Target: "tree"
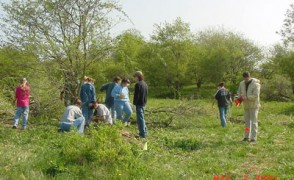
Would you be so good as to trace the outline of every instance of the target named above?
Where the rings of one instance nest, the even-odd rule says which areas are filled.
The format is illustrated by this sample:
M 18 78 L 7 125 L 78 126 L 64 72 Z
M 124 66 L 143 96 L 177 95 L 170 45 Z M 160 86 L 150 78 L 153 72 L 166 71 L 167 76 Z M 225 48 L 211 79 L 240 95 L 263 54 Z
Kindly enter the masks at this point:
M 252 71 L 258 68 L 258 64 L 262 59 L 261 50 L 249 40 L 238 34 L 232 32 L 228 32 L 224 30 L 207 30 L 198 33 L 196 40 L 200 47 L 202 46 L 201 54 L 202 57 L 199 62 L 199 66 L 198 70 L 202 75 L 203 79 L 209 82 L 227 81 L 235 85 L 236 85 L 238 78 L 236 77 L 241 77 L 241 73 L 244 71 Z
M 179 98 L 179 91 L 182 87 L 184 80 L 185 82 L 186 75 L 188 68 L 188 63 L 191 58 L 191 54 L 193 47 L 192 38 L 193 36 L 190 30 L 190 25 L 184 22 L 178 17 L 172 24 L 168 23 L 161 25 L 156 24 L 155 29 L 151 37 L 151 41 L 158 47 L 157 55 L 158 55 L 159 62 L 164 64 L 162 71 L 166 72 L 161 76 L 164 78 L 168 86 L 175 91 L 175 97 Z
M 137 67 L 140 66 L 140 59 L 138 59 L 138 56 L 145 43 L 144 37 L 141 35 L 139 31 L 135 30 L 129 30 L 116 37 L 114 44 L 115 47 L 113 57 L 115 64 L 117 64 L 122 69 L 126 72 L 131 73 L 132 73 L 136 70 L 141 68 Z
M 111 48 L 111 39 L 109 35 L 109 30 L 116 22 L 109 18 L 110 13 L 118 12 L 124 14 L 117 2 L 110 0 L 30 0 L 14 0 L 9 4 L 2 4 L 6 14 L 3 19 L 4 23 L 2 29 L 7 37 L 9 42 L 31 51 L 38 55 L 41 61 L 52 61 L 58 64 L 59 69 L 63 74 L 65 83 L 64 90 L 72 102 L 77 95 L 82 82 L 78 81 L 85 75 L 90 64 L 94 61 L 99 60 L 108 55 L 107 51 Z
M 277 65 L 280 71 L 280 74 L 284 75 L 290 78 L 292 84 L 293 94 L 294 92 L 294 60 L 293 62 L 294 56 L 294 52 L 289 52 L 285 54 L 277 54 L 274 58 L 273 60 L 275 65 Z
M 285 46 L 291 49 L 293 48 L 294 42 L 294 4 L 291 4 L 289 9 L 286 12 L 285 16 L 284 23 L 280 32 L 278 32 L 282 37 L 283 43 L 284 41 Z

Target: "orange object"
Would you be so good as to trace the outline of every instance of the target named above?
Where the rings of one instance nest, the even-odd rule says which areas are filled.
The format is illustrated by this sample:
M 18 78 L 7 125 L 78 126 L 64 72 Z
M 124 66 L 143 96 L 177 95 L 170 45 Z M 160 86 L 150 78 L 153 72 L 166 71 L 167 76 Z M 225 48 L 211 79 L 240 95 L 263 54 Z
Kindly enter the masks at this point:
M 242 101 L 241 101 L 238 99 L 236 99 L 235 102 L 235 104 L 237 107 L 240 106 L 240 105 Z

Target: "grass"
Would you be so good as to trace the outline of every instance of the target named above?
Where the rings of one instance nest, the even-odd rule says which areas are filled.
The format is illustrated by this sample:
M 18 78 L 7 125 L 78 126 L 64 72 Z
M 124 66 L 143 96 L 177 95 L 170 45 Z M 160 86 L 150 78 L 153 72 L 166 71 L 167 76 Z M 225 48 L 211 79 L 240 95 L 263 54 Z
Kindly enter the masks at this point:
M 256 179 L 256 175 L 276 176 L 280 179 L 294 179 L 293 147 L 294 143 L 293 133 L 294 127 L 294 122 L 292 114 L 294 107 L 293 103 L 263 102 L 259 118 L 260 125 L 257 144 L 244 143 L 240 142 L 243 137 L 244 125 L 241 121 L 243 112 L 242 107 L 233 107 L 232 116 L 236 121 L 229 123 L 227 128 L 222 128 L 217 117 L 217 108 L 212 106 L 210 100 L 203 99 L 186 102 L 200 108 L 201 112 L 192 116 L 177 116 L 169 127 L 148 126 L 148 151 L 142 151 L 142 142 L 133 138 L 137 131 L 136 125 L 126 128 L 120 125 L 111 128 L 107 126 L 91 127 L 87 134 L 82 136 L 74 132 L 62 134 L 57 133 L 58 120 L 33 119 L 30 128 L 24 131 L 10 129 L 11 123 L 6 121 L 0 124 L 0 179 L 199 179 L 210 180 L 217 176 L 230 176 L 230 179 L 244 179 L 244 175 L 248 175 L 249 180 Z M 179 100 L 163 99 L 150 99 L 147 108 L 166 107 L 173 107 L 183 102 Z M 131 138 L 124 137 L 120 134 L 121 130 L 131 132 Z

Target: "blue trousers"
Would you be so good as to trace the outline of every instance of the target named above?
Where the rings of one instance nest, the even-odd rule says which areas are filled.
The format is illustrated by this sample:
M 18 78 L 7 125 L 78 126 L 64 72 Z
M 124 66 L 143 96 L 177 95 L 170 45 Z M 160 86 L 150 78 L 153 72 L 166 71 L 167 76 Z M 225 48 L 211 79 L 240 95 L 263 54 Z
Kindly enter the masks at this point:
M 85 119 L 85 124 L 88 125 L 91 123 L 91 117 L 92 119 L 94 112 L 93 114 L 93 109 L 88 106 L 88 103 L 85 103 L 82 107 L 82 113 Z
M 14 125 L 12 125 L 17 127 L 19 120 L 21 116 L 22 115 L 23 115 L 22 126 L 23 130 L 24 129 L 28 126 L 27 125 L 29 110 L 29 106 L 24 106 L 26 107 L 17 107 L 14 118 Z
M 79 133 L 83 134 L 84 132 L 85 123 L 85 119 L 82 115 L 82 117 L 80 117 L 76 119 L 72 122 L 61 122 L 60 125 L 61 130 L 65 131 L 69 131 L 71 127 L 75 127 L 77 128 Z
M 222 107 L 219 107 L 219 110 L 221 122 L 221 126 L 224 127 L 227 125 L 226 120 L 228 109 L 228 107 L 226 106 Z
M 140 137 L 145 138 L 147 134 L 147 128 L 145 123 L 144 114 L 144 107 L 142 106 L 136 106 L 136 113 L 137 121 L 139 132 Z
M 131 117 L 132 111 L 130 104 L 130 102 L 120 101 L 115 101 L 115 102 L 114 106 L 117 114 L 117 119 L 121 120 L 122 121 L 124 122 L 122 123 L 129 121 L 130 117 Z M 125 114 L 124 118 L 122 118 L 123 111 Z

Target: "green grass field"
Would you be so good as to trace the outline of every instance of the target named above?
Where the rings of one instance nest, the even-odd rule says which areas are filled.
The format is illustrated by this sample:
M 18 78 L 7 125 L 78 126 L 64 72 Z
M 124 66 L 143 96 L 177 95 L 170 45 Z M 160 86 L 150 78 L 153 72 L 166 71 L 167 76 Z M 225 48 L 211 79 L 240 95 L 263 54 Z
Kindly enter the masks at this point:
M 294 105 L 291 103 L 263 102 L 260 110 L 258 142 L 254 144 L 241 142 L 244 133 L 243 112 L 242 107 L 232 107 L 231 121 L 226 128 L 221 128 L 217 113 L 217 106 L 212 107 L 211 101 L 205 100 L 198 100 L 186 101 L 163 99 L 150 99 L 147 109 L 170 108 L 183 104 L 184 107 L 194 107 L 189 112 L 177 113 L 171 116 L 172 122 L 167 127 L 163 126 L 164 122 L 158 123 L 157 121 L 168 119 L 162 115 L 150 114 L 146 118 L 148 122 L 148 151 L 142 151 L 142 141 L 134 138 L 137 131 L 135 123 L 130 127 L 125 127 L 118 125 L 111 127 L 104 125 L 92 126 L 84 136 L 73 132 L 58 134 L 58 119 L 31 119 L 30 128 L 24 131 L 12 129 L 10 121 L 1 121 L 0 128 L 0 179 L 187 179 L 214 180 L 216 176 L 239 180 L 246 179 L 252 180 L 264 176 L 281 179 L 294 179 L 294 156 L 293 152 L 294 142 L 293 134 L 294 122 L 292 115 L 294 111 Z M 122 131 L 129 132 L 129 137 L 123 136 Z

